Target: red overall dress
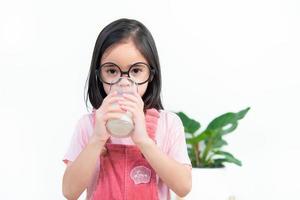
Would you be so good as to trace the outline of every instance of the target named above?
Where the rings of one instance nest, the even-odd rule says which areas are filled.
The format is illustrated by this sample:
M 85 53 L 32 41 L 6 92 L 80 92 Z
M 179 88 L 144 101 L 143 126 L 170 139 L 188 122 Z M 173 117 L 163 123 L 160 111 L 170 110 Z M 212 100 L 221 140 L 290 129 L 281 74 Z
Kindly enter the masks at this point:
M 110 138 L 106 144 L 107 151 L 104 155 L 100 155 L 100 169 L 97 186 L 92 198 L 94 200 L 158 200 L 158 192 L 155 172 L 140 151 L 138 147 L 135 145 L 111 144 Z M 148 135 L 155 141 L 155 135 L 159 113 L 156 109 L 148 109 L 145 116 Z

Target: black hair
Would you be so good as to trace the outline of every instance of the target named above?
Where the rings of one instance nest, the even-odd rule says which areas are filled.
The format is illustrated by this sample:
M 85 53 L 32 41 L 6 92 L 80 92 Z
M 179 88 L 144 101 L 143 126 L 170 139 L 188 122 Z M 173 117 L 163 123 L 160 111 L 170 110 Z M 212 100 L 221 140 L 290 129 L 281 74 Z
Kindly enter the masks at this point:
M 107 49 L 113 45 L 121 42 L 127 39 L 131 39 L 134 43 L 137 48 L 145 58 L 152 69 L 156 70 L 155 71 L 153 79 L 148 84 L 147 89 L 145 93 L 142 98 L 144 102 L 144 109 L 155 108 L 159 110 L 163 108 L 160 95 L 161 91 L 161 73 L 159 59 L 158 54 L 154 40 L 149 30 L 140 22 L 136 20 L 123 18 L 112 22 L 103 29 L 98 36 L 95 44 L 92 58 L 88 77 L 86 83 L 88 83 L 88 88 L 86 93 L 86 84 L 85 87 L 85 97 L 86 107 L 89 100 L 94 109 L 98 109 L 101 105 L 103 100 L 107 95 L 104 90 L 103 85 L 97 77 L 96 74 L 96 69 L 99 67 L 101 59 L 104 53 Z

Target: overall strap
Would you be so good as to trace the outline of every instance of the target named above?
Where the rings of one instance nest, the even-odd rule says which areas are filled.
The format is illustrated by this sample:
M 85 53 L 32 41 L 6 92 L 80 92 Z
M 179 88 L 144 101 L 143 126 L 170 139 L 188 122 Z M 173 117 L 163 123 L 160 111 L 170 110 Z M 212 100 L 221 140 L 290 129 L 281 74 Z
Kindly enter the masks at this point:
M 145 120 L 147 132 L 150 138 L 156 141 L 156 131 L 158 123 L 158 120 L 160 116 L 160 114 L 158 110 L 154 108 L 150 108 L 152 109 L 147 109 L 145 115 Z

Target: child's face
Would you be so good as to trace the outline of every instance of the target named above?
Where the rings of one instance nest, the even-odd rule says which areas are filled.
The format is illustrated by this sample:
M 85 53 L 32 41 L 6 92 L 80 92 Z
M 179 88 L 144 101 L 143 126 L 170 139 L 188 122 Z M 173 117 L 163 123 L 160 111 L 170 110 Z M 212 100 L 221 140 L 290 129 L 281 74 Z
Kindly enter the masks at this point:
M 119 66 L 122 71 L 128 71 L 128 70 L 132 64 L 139 62 L 143 62 L 148 64 L 148 63 L 141 53 L 139 51 L 134 44 L 132 40 L 127 40 L 124 42 L 122 42 L 114 45 L 106 50 L 103 55 L 100 64 L 106 63 L 107 62 L 111 62 Z M 145 83 L 141 85 L 138 85 L 138 94 L 142 97 L 144 94 L 147 88 L 148 84 L 148 82 Z M 106 93 L 107 94 L 108 94 L 110 89 L 110 85 L 106 84 L 103 84 L 104 89 Z M 122 75 L 125 76 L 127 75 Z

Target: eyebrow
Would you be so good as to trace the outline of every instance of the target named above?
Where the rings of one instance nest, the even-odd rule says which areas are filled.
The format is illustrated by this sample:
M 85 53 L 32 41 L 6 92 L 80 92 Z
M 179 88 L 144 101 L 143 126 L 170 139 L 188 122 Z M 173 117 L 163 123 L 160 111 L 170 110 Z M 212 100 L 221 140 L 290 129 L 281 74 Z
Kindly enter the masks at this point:
M 139 62 L 136 62 L 132 64 L 125 66 L 128 68 L 129 68 L 134 65 L 140 64 L 144 64 L 148 65 L 150 64 L 141 61 L 137 61 Z M 105 62 L 106 63 L 102 63 L 100 66 L 101 68 L 101 66 L 110 64 L 111 65 L 115 65 L 119 67 L 123 65 L 119 65 L 113 62 Z

